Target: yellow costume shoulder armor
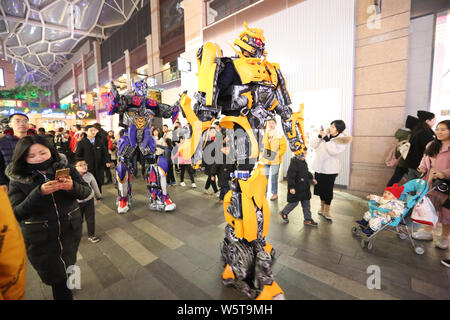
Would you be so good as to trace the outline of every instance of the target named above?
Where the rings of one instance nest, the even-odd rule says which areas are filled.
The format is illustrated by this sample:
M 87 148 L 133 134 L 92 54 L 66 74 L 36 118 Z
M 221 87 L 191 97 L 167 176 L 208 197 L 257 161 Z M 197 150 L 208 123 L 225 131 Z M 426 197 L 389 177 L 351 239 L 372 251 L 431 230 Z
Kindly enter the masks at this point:
M 219 45 L 208 42 L 201 48 L 201 57 L 197 57 L 198 69 L 199 71 L 198 76 L 199 82 L 198 91 L 205 93 L 206 97 L 206 105 L 210 106 L 213 104 L 214 96 L 216 72 L 217 67 L 216 58 L 222 57 L 222 52 Z
M 242 84 L 247 84 L 251 82 L 264 82 L 268 84 L 272 83 L 275 87 L 277 84 L 277 77 L 275 68 L 269 63 L 266 60 L 262 61 L 258 58 L 250 58 L 242 57 L 233 61 L 236 70 L 240 77 Z

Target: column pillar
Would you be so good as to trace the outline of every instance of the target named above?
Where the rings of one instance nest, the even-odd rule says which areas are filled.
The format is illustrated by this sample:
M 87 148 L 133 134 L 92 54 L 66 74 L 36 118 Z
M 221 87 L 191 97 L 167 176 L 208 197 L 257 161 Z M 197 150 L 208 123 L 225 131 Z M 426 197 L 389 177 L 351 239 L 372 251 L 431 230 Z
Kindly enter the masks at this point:
M 78 100 L 79 100 L 78 88 L 77 77 L 76 79 L 76 74 L 75 70 L 76 68 L 74 63 L 72 63 L 72 76 L 73 82 L 74 92 L 73 96 L 78 97 Z M 79 102 L 81 101 L 78 101 L 78 102 L 79 106 L 80 106 Z
M 127 79 L 127 90 L 131 90 L 132 89 L 131 74 L 131 68 L 130 53 L 128 49 L 124 51 L 126 73 Z
M 94 49 L 94 63 L 96 68 L 95 75 L 95 79 L 97 91 L 97 98 L 95 102 L 95 107 L 96 119 L 98 123 L 99 121 L 99 112 L 101 100 L 101 96 L 99 82 L 99 70 L 101 70 L 101 56 L 100 45 L 99 41 L 94 41 L 93 45 Z
M 2 54 L 3 52 L 2 58 L 5 60 L 7 60 L 6 42 L 6 40 L 2 40 L 1 42 L 2 48 Z
M 159 0 L 151 0 L 151 26 L 152 34 L 151 38 L 152 46 L 153 74 L 157 73 L 161 71 L 160 47 L 161 40 L 160 37 L 160 13 Z

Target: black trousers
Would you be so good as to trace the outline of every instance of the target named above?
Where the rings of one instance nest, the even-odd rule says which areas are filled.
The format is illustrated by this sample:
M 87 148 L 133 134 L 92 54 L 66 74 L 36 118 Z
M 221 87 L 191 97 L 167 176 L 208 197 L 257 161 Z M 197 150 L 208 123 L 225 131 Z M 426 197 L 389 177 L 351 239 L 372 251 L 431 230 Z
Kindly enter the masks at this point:
M 54 285 L 52 285 L 52 291 L 54 300 L 73 300 L 73 297 L 72 292 L 67 286 L 66 280 L 62 282 Z
M 170 164 L 168 164 L 167 180 L 167 184 L 174 183 L 176 182 L 174 174 L 174 170 L 173 165 L 171 162 Z
M 91 237 L 95 236 L 95 207 L 94 198 L 92 198 L 92 199 L 84 203 L 79 204 L 82 217 L 86 222 L 87 225 L 88 237 Z
M 189 164 L 183 164 L 181 165 L 180 166 L 180 171 L 181 169 L 180 178 L 181 182 L 184 182 L 184 176 L 185 170 L 187 170 L 191 181 L 193 183 L 195 183 L 194 178 L 194 174 L 193 176 L 194 171 L 191 165 Z
M 111 168 L 106 167 L 106 166 L 105 164 L 105 168 L 104 171 L 105 169 L 106 181 L 107 183 L 111 183 L 112 181 L 112 179 Z
M 212 177 L 214 177 L 214 175 L 209 175 L 206 182 L 205 186 L 205 190 L 208 190 L 211 185 L 215 193 L 219 192 L 218 191 L 218 189 L 216 183 L 216 177 L 214 181 L 211 180 Z
M 325 205 L 330 205 L 333 198 L 333 191 L 335 180 L 337 176 L 337 174 L 327 174 L 315 173 L 315 179 L 316 179 L 318 183 L 314 186 L 314 194 L 320 196 L 321 201 L 325 201 Z
M 387 185 L 387 187 L 389 187 L 396 183 L 399 183 L 403 177 L 404 175 L 408 173 L 408 168 L 402 168 L 398 166 L 395 169 L 394 173 L 389 181 Z

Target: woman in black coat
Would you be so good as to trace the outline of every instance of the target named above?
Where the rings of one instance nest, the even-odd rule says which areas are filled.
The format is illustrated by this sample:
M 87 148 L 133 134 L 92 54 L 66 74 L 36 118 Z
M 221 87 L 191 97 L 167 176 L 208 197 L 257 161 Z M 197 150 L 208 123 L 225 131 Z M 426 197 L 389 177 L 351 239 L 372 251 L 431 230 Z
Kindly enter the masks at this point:
M 16 146 L 11 163 L 6 169 L 6 173 L 10 179 L 9 198 L 16 217 L 20 224 L 25 242 L 28 259 L 38 273 L 42 281 L 46 284 L 52 286 L 54 300 L 72 300 L 72 293 L 67 286 L 67 269 L 75 263 L 82 230 L 82 220 L 77 199 L 83 199 L 89 196 L 91 189 L 73 167 L 69 167 L 66 157 L 59 154 L 50 145 L 46 139 L 39 136 L 28 136 L 21 139 Z M 70 168 L 70 175 L 59 179 L 55 180 L 56 169 Z
M 427 144 L 434 139 L 434 132 L 432 129 L 436 122 L 435 114 L 427 111 L 418 111 L 417 115 L 419 119 L 419 123 L 412 133 L 409 141 L 410 143 L 410 148 L 407 156 L 405 160 L 407 168 L 408 168 L 407 181 L 414 179 L 419 178 L 421 174 L 417 170 L 424 154 L 425 149 Z
M 306 154 L 306 148 L 303 156 L 296 156 L 292 158 L 287 172 L 288 184 L 288 188 L 287 199 L 288 203 L 280 213 L 280 215 L 287 224 L 289 222 L 288 215 L 301 201 L 304 218 L 304 224 L 310 226 L 317 226 L 318 224 L 311 218 L 310 203 L 311 195 L 310 184 L 312 180 L 317 185 L 317 181 L 313 177 L 312 173 L 309 172 L 307 164 L 305 160 Z

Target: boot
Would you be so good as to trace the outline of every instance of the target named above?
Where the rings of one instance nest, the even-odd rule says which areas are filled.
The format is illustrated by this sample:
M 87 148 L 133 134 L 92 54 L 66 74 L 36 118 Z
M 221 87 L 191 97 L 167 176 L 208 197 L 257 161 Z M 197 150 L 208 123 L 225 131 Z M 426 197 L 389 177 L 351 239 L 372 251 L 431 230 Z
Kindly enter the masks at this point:
M 318 212 L 319 215 L 323 215 L 324 213 L 324 211 L 325 201 L 322 200 L 321 202 L 321 206 Z
M 330 212 L 330 205 L 324 205 L 324 210 L 323 214 L 324 218 L 330 221 L 332 221 L 332 218 Z

